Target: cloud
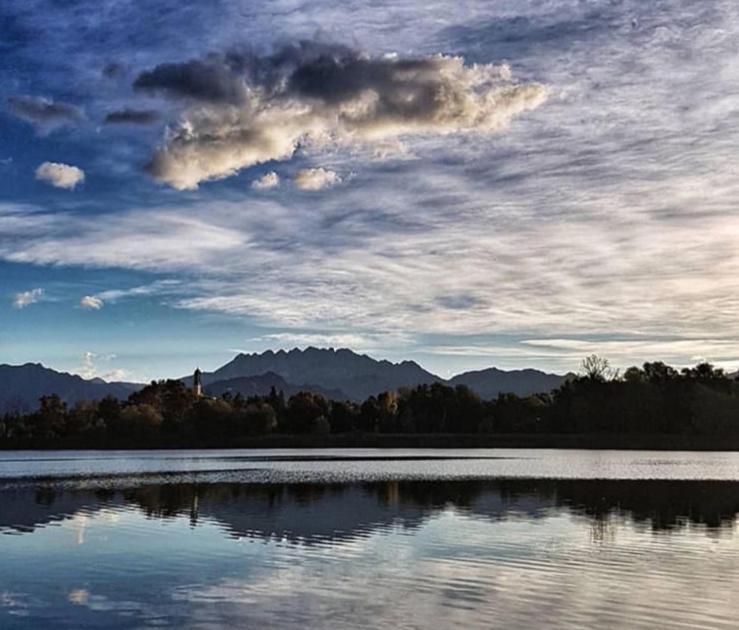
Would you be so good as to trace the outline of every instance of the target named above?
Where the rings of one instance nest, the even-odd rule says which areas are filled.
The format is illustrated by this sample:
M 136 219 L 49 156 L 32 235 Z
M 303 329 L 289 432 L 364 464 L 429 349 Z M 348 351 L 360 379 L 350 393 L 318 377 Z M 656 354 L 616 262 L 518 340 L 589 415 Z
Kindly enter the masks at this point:
M 336 172 L 322 168 L 311 168 L 298 171 L 294 178 L 295 185 L 302 190 L 311 191 L 316 191 L 331 187 L 341 182 L 341 178 Z
M 397 349 L 398 344 L 405 344 L 409 342 L 409 337 L 405 335 L 388 336 L 384 335 L 366 335 L 353 332 L 323 333 L 293 331 L 295 332 L 272 333 L 263 335 L 249 340 L 258 344 L 266 349 L 277 346 L 282 348 L 295 347 L 307 348 L 311 346 L 318 347 L 349 348 L 355 351 L 367 351 L 381 349 Z
M 82 353 L 81 361 L 81 365 L 78 371 L 81 376 L 86 379 L 93 378 L 96 374 L 96 367 L 95 363 L 96 355 L 92 352 L 86 351 Z
M 84 308 L 94 310 L 100 310 L 104 305 L 103 300 L 98 297 L 94 296 L 84 296 L 80 301 L 80 305 Z
M 129 372 L 126 370 L 121 368 L 117 368 L 104 373 L 102 379 L 108 382 L 121 381 L 129 378 Z
M 42 130 L 50 131 L 57 127 L 76 122 L 84 118 L 82 111 L 77 107 L 67 103 L 52 100 L 48 98 L 20 95 L 7 98 L 8 108 L 10 113 Z
M 90 597 L 90 594 L 88 590 L 80 588 L 70 590 L 67 596 L 67 600 L 71 603 L 78 605 L 83 606 L 87 605 Z
M 139 75 L 133 84 L 135 90 L 158 92 L 170 97 L 218 103 L 243 104 L 248 96 L 246 82 L 238 75 L 239 65 L 235 57 L 229 56 L 211 55 L 202 60 L 192 60 L 182 63 L 166 63 Z
M 164 64 L 140 75 L 133 84 L 136 89 L 156 92 L 187 104 L 179 122 L 167 131 L 162 148 L 158 149 L 146 168 L 155 178 L 178 189 L 194 189 L 200 182 L 228 177 L 244 168 L 268 161 L 289 159 L 301 145 L 325 146 L 358 143 L 386 145 L 388 141 L 408 135 L 500 131 L 517 115 L 540 106 L 547 98 L 547 89 L 537 83 L 519 84 L 513 80 L 509 67 L 490 64 L 466 65 L 463 58 L 439 55 L 414 58 L 391 56 L 371 57 L 344 47 L 304 43 L 265 57 L 234 52 L 176 64 Z
M 140 110 L 125 108 L 125 109 L 113 111 L 108 113 L 103 121 L 107 124 L 124 124 L 143 125 L 150 124 L 157 121 L 160 116 L 159 112 L 152 110 Z
M 273 188 L 278 186 L 280 182 L 280 179 L 276 172 L 270 171 L 258 179 L 254 180 L 251 185 L 252 189 L 261 190 Z
M 242 189 L 216 186 L 172 205 L 168 191 L 136 198 L 134 189 L 98 207 L 18 209 L 0 203 L 0 257 L 22 263 L 174 273 L 183 285 L 163 296 L 163 303 L 226 313 L 277 332 L 378 335 L 402 331 L 412 340 L 398 348 L 421 352 L 443 344 L 446 353 L 436 365 L 486 352 L 479 365 L 499 364 L 504 355 L 511 365 L 575 369 L 584 353 L 599 352 L 624 365 L 657 356 L 681 365 L 695 356 L 739 358 L 739 184 L 734 153 L 739 139 L 736 111 L 739 27 L 733 1 L 580 3 L 562 0 L 470 4 L 462 18 L 454 5 L 433 0 L 423 12 L 414 4 L 337 3 L 320 0 L 286 13 L 268 3 L 193 12 L 210 18 L 207 37 L 189 10 L 164 24 L 151 24 L 134 3 L 116 3 L 119 20 L 94 21 L 109 36 L 89 64 L 69 64 L 59 76 L 46 75 L 49 94 L 67 94 L 92 79 L 101 59 L 131 59 L 131 81 L 140 70 L 177 60 L 175 44 L 189 42 L 179 61 L 196 57 L 218 64 L 204 54 L 240 39 L 266 51 L 279 36 L 294 41 L 311 36 L 317 24 L 328 33 L 347 33 L 381 62 L 383 51 L 401 48 L 425 60 L 438 50 L 465 59 L 464 68 L 510 58 L 520 87 L 535 79 L 548 86 L 550 97 L 536 115 L 524 116 L 494 138 L 481 134 L 441 135 L 435 132 L 368 140 L 344 123 L 340 108 L 287 82 L 296 67 L 320 56 L 313 53 L 244 57 L 241 67 L 221 56 L 228 73 L 249 87 L 245 98 L 215 100 L 167 90 L 139 89 L 134 96 L 117 92 L 124 82 L 104 82 L 91 111 L 107 113 L 125 106 L 166 110 L 171 125 L 161 142 L 179 157 L 185 142 L 177 134 L 191 124 L 193 155 L 205 161 L 193 169 L 239 168 L 239 159 L 208 165 L 205 146 L 217 157 L 243 142 L 239 132 L 259 124 L 269 140 L 280 134 L 278 102 L 288 108 L 285 126 L 314 166 L 357 174 L 339 195 L 299 194 L 299 203 L 281 205 L 277 195 L 255 195 L 245 204 Z M 56 21 L 37 48 L 40 59 L 51 49 L 77 58 L 76 24 L 65 19 L 64 9 L 44 2 L 44 9 L 28 13 L 29 22 Z M 520 342 L 535 339 L 586 339 L 589 347 L 552 349 Z M 390 163 L 371 160 L 373 152 L 393 155 L 397 141 L 407 144 L 415 159 Z M 601 338 L 628 339 L 637 334 L 632 349 L 603 346 Z M 129 56 L 133 22 L 146 46 Z M 205 127 L 197 125 L 200 116 L 213 123 L 212 144 Z M 686 343 L 648 345 L 669 335 Z M 316 134 L 299 135 L 317 117 Z M 83 0 L 92 17 L 100 5 Z M 86 103 L 80 91 L 69 102 Z M 136 136 L 134 128 L 115 142 Z M 717 343 L 705 338 L 708 325 Z M 507 351 L 499 336 L 516 347 Z
M 41 288 L 36 288 L 31 290 L 15 294 L 13 301 L 13 307 L 16 309 L 22 309 L 41 300 L 44 294 L 44 290 Z
M 159 280 L 146 285 L 135 286 L 127 289 L 114 289 L 108 290 L 98 293 L 96 297 L 103 301 L 114 301 L 130 297 L 135 297 L 148 296 L 156 294 L 168 293 L 180 289 L 181 282 L 177 280 L 167 279 L 165 280 Z
M 106 381 L 119 381 L 127 378 L 128 372 L 122 368 L 105 369 L 110 363 L 116 359 L 116 354 L 100 354 L 90 351 L 86 351 L 82 353 L 80 365 L 76 368 L 76 372 L 85 379 L 101 378 Z M 100 366 L 101 362 L 108 365 Z
M 36 179 L 46 182 L 57 188 L 69 189 L 73 189 L 80 183 L 84 181 L 85 177 L 84 171 L 78 167 L 62 163 L 50 162 L 45 162 L 36 169 Z
M 63 214 L 22 207 L 5 209 L 0 203 L 0 258 L 16 262 L 43 265 L 78 265 L 90 267 L 115 267 L 159 271 L 170 269 L 182 270 L 189 268 L 210 269 L 225 252 L 243 251 L 249 247 L 250 235 L 224 225 L 225 217 L 212 206 L 203 205 L 198 208 L 182 208 L 136 209 L 104 216 L 70 212 Z M 107 302 L 128 293 L 132 290 L 99 291 L 95 296 Z M 225 206 L 230 216 L 234 217 L 243 206 L 236 204 Z M 259 203 L 254 203 L 255 209 L 261 210 Z M 166 281 L 162 281 L 157 287 L 164 287 Z M 207 220 L 203 218 L 203 213 L 210 214 Z

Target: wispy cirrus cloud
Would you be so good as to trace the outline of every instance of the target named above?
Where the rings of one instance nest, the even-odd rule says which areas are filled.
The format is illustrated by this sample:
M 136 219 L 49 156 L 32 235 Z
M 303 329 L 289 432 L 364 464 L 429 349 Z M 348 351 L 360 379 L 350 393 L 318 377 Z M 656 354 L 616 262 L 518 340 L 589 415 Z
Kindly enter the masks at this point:
M 181 291 L 181 281 L 174 279 L 163 279 L 144 285 L 140 285 L 122 289 L 109 289 L 98 293 L 96 297 L 101 300 L 113 302 L 126 298 L 177 293 Z
M 0 208 L 0 225 L 7 229 L 0 237 L 0 257 L 13 262 L 46 265 L 63 264 L 90 267 L 113 267 L 149 270 L 184 269 L 188 266 L 209 268 L 224 251 L 234 251 L 248 243 L 249 234 L 204 220 L 199 211 L 161 208 L 156 211 L 145 209 L 119 213 L 100 221 L 100 217 L 70 213 L 65 216 L 26 207 Z M 34 225 L 45 225 L 43 233 L 34 233 Z M 102 291 L 98 296 L 105 300 L 114 298 Z M 18 248 L 19 239 L 27 245 Z M 148 223 L 148 227 L 142 230 L 142 222 Z
M 473 198 L 449 212 L 445 205 L 427 207 L 424 219 L 407 224 L 416 191 L 407 191 L 408 201 L 389 202 L 398 190 L 388 191 L 386 217 L 364 212 L 347 214 L 345 206 L 363 208 L 363 183 L 355 191 L 334 201 L 322 200 L 298 210 L 270 201 L 253 205 L 248 215 L 240 214 L 241 203 L 219 203 L 204 207 L 118 213 L 100 229 L 100 220 L 69 216 L 44 236 L 32 235 L 16 217 L 19 240 L 0 242 L 0 255 L 14 260 L 127 268 L 184 274 L 188 295 L 178 295 L 179 286 L 167 292 L 168 302 L 183 308 L 245 316 L 265 326 L 314 331 L 315 336 L 353 334 L 365 337 L 388 335 L 518 335 L 523 341 L 550 331 L 566 331 L 568 335 L 641 333 L 644 349 L 659 351 L 647 343 L 652 336 L 690 335 L 695 341 L 682 347 L 688 357 L 698 354 L 708 318 L 727 344 L 720 351 L 724 358 L 739 334 L 736 317 L 739 225 L 723 216 L 683 217 L 666 222 L 654 219 L 637 207 L 599 218 L 543 220 L 535 215 L 508 225 L 501 214 L 498 230 L 480 230 L 485 215 L 474 209 L 480 201 Z M 589 343 L 567 352 L 528 345 L 528 357 L 577 362 L 575 356 L 590 351 L 627 357 L 622 349 Z M 44 218 L 28 213 L 28 226 Z M 193 246 L 181 249 L 181 239 L 189 239 Z M 95 294 L 106 302 L 117 294 Z M 272 239 L 256 239 L 271 230 Z M 659 224 L 659 239 L 652 236 Z M 207 214 L 208 224 L 197 218 Z

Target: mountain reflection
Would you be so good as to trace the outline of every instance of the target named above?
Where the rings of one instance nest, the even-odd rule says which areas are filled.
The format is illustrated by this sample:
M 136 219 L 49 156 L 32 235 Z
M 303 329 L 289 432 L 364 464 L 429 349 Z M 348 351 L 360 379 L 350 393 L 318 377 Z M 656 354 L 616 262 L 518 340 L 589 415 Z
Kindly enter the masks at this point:
M 611 526 L 628 520 L 656 531 L 678 530 L 691 525 L 702 525 L 709 534 L 733 529 L 739 509 L 739 483 L 711 481 L 647 481 L 502 479 L 496 480 L 394 481 L 349 484 L 305 484 L 181 483 L 154 484 L 110 490 L 86 490 L 47 486 L 0 489 L 0 533 L 24 533 L 79 514 L 93 515 L 103 509 L 133 509 L 155 519 L 188 518 L 194 528 L 205 522 L 218 525 L 228 536 L 309 543 L 352 539 L 394 526 L 412 529 L 445 510 L 453 509 L 467 517 L 500 521 L 519 518 L 536 519 L 565 514 L 590 520 L 593 532 L 605 532 Z

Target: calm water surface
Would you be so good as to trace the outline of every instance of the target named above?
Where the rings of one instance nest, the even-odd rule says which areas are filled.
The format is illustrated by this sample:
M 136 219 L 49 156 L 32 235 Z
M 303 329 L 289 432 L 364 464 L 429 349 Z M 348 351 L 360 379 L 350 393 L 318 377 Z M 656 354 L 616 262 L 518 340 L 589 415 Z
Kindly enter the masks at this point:
M 573 628 L 736 628 L 738 624 L 739 552 L 735 521 L 739 512 L 739 455 L 727 453 L 489 450 L 472 451 L 372 450 L 284 451 L 88 452 L 0 453 L 0 628 L 95 627 L 255 628 L 272 627 L 341 628 Z

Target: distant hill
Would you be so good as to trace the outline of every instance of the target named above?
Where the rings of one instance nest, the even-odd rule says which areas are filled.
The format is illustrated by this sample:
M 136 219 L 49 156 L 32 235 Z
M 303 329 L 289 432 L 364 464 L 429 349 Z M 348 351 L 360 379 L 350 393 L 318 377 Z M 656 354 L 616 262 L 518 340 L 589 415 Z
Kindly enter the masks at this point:
M 494 368 L 463 373 L 447 381 L 425 370 L 413 361 L 393 362 L 375 359 L 346 349 L 321 349 L 309 347 L 304 350 L 297 349 L 238 355 L 231 361 L 214 371 L 202 373 L 206 394 L 219 395 L 228 392 L 244 396 L 267 395 L 273 386 L 288 397 L 302 390 L 318 393 L 330 399 L 363 401 L 369 396 L 392 390 L 437 382 L 454 386 L 464 384 L 486 399 L 493 399 L 501 392 L 510 392 L 523 396 L 535 393 L 549 392 L 559 386 L 568 376 L 549 374 L 533 369 L 505 371 Z M 40 364 L 29 363 L 21 366 L 0 365 L 0 414 L 9 411 L 30 411 L 36 409 L 40 396 L 55 393 L 70 405 L 80 400 L 101 399 L 109 394 L 122 399 L 143 386 L 135 383 L 107 382 L 100 379 L 85 380 L 79 376 L 55 371 Z M 180 379 L 190 387 L 193 378 L 189 376 Z
M 288 394 L 302 389 L 316 392 L 335 399 L 347 398 L 360 401 L 372 395 L 402 387 L 437 382 L 454 386 L 464 384 L 472 389 L 485 399 L 495 398 L 501 391 L 524 395 L 548 392 L 556 388 L 572 375 L 551 374 L 533 369 L 506 371 L 494 368 L 463 373 L 447 381 L 425 370 L 412 360 L 395 363 L 358 354 L 348 349 L 322 349 L 310 347 L 304 350 L 296 349 L 237 355 L 234 359 L 213 372 L 203 374 L 203 381 L 207 391 L 216 394 L 228 387 L 245 395 L 266 393 L 272 385 Z M 278 383 L 275 378 L 282 379 L 283 383 Z M 192 381 L 186 378 L 188 384 Z
M 260 376 L 271 372 L 278 375 L 291 385 L 305 383 L 330 390 L 339 390 L 352 400 L 363 400 L 372 395 L 404 386 L 413 386 L 426 383 L 443 382 L 441 378 L 425 370 L 412 360 L 395 363 L 384 360 L 376 360 L 366 355 L 361 355 L 347 349 L 321 349 L 310 347 L 304 350 L 296 349 L 288 351 L 280 350 L 276 352 L 269 350 L 260 354 L 239 354 L 231 361 L 215 371 L 203 374 L 203 382 L 206 387 L 211 383 L 242 377 Z
M 287 398 L 301 391 L 307 391 L 319 394 L 330 400 L 344 400 L 349 398 L 345 393 L 338 389 L 330 390 L 320 386 L 307 384 L 299 385 L 290 384 L 277 374 L 269 372 L 263 375 L 242 377 L 213 382 L 205 386 L 205 393 L 214 396 L 221 396 L 228 392 L 233 395 L 240 394 L 245 397 L 254 396 L 268 396 L 273 386 L 277 392 L 282 391 Z
M 496 398 L 499 393 L 511 393 L 521 396 L 548 392 L 560 386 L 570 375 L 565 376 L 547 373 L 533 369 L 529 369 L 506 371 L 495 368 L 490 368 L 481 370 L 465 372 L 454 377 L 448 383 L 453 386 L 466 385 L 484 399 Z
M 141 385 L 131 383 L 115 382 L 108 383 L 99 378 L 88 380 L 76 375 L 56 371 L 37 363 L 28 363 L 20 366 L 0 365 L 0 413 L 11 411 L 27 412 L 37 409 L 40 396 L 51 394 L 56 394 L 69 405 L 81 400 L 95 400 L 110 395 L 123 399 L 127 398 L 130 393 L 139 389 Z

